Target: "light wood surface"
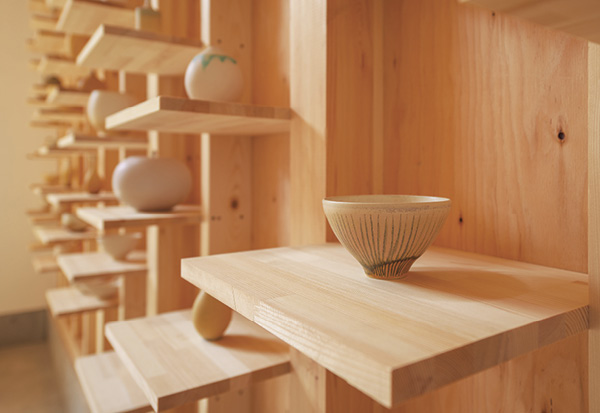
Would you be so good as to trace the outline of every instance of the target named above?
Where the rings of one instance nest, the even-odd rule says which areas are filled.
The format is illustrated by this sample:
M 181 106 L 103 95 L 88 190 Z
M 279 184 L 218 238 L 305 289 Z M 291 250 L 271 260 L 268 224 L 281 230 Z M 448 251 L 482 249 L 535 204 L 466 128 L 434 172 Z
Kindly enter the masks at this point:
M 75 369 L 89 407 L 92 413 L 113 413 L 117 412 L 128 413 L 137 413 L 153 411 L 143 393 L 127 371 L 114 351 L 108 352 L 80 357 L 75 362 Z
M 30 18 L 30 28 L 37 30 L 53 30 L 57 24 L 58 18 L 52 14 L 40 13 L 31 13 Z
M 134 208 L 126 206 L 122 206 L 99 208 L 85 207 L 77 209 L 77 216 L 99 230 L 103 230 L 126 227 L 144 227 L 154 225 L 175 225 L 198 224 L 201 220 L 201 211 L 199 206 L 187 205 L 177 205 L 173 210 L 166 212 L 138 212 Z
M 53 317 L 65 316 L 103 309 L 117 307 L 118 305 L 118 297 L 103 299 L 93 295 L 84 295 L 75 287 L 62 287 L 50 289 L 46 291 L 46 299 L 51 313 Z
M 57 142 L 57 146 L 60 148 L 83 148 L 92 149 L 101 147 L 109 149 L 127 148 L 128 149 L 147 149 L 148 145 L 147 138 L 132 136 L 128 136 L 112 135 L 99 137 L 80 134 L 71 133 L 60 138 Z
M 146 395 L 155 411 L 161 411 L 209 396 L 243 388 L 254 382 L 263 380 L 289 372 L 289 347 L 255 324 L 236 314 L 223 339 L 212 342 L 202 339 L 193 326 L 189 309 L 152 317 L 108 324 L 106 328 L 106 335 L 119 356 L 137 383 Z
M 73 191 L 70 187 L 64 185 L 60 185 L 44 184 L 35 183 L 30 185 L 30 188 L 34 194 L 44 196 L 51 193 L 61 193 Z
M 543 1 L 527 0 L 459 0 L 463 3 L 469 3 L 484 7 L 494 11 L 506 13 L 528 20 L 552 29 L 558 30 L 587 39 L 593 42 L 600 43 L 600 3 L 594 0 L 549 0 Z
M 248 105 L 236 103 L 214 102 L 159 96 L 109 116 L 106 120 L 108 130 L 153 130 L 165 132 L 197 134 L 204 132 L 213 134 L 240 135 L 249 135 L 279 133 L 289 130 L 290 109 Z
M 76 124 L 76 123 L 85 121 L 87 117 L 82 107 L 46 107 L 42 108 L 38 108 L 34 113 L 33 119 L 36 120 L 48 121 L 67 122 Z
M 89 93 L 80 91 L 78 90 L 62 89 L 58 87 L 54 87 L 49 93 L 45 102 L 57 105 L 68 106 L 73 106 L 86 107 L 89 97 Z
M 41 243 L 50 244 L 94 239 L 98 236 L 95 230 L 87 230 L 78 232 L 69 230 L 62 227 L 34 227 L 34 233 Z
M 134 29 L 134 11 L 116 4 L 91 0 L 68 0 L 63 8 L 56 26 L 57 30 L 69 33 L 92 35 L 101 24 L 109 24 L 121 27 Z
M 102 191 L 97 194 L 91 194 L 87 192 L 74 192 L 47 194 L 46 198 L 48 203 L 55 207 L 60 207 L 75 204 L 96 204 L 102 202 L 106 202 L 111 203 L 118 202 L 118 200 L 112 192 L 106 192 Z
M 127 260 L 117 261 L 105 252 L 89 252 L 57 255 L 56 261 L 65 276 L 70 282 L 87 281 L 120 275 L 145 275 L 147 271 L 145 260 L 146 256 L 143 251 L 134 251 L 128 255 Z
M 40 120 L 32 120 L 29 122 L 29 126 L 35 128 L 40 128 L 56 130 L 57 129 L 66 129 L 72 127 L 72 124 L 69 122 L 64 122 Z
M 32 264 L 36 273 L 42 274 L 45 273 L 60 271 L 60 269 L 57 262 L 57 258 L 52 254 L 46 254 L 44 255 L 39 255 L 35 256 L 32 260 Z
M 600 410 L 600 395 L 597 390 L 600 385 L 600 355 L 597 350 L 600 346 L 600 161 L 600 45 L 590 44 L 588 52 L 588 183 L 589 187 L 588 212 L 588 254 L 590 307 L 589 356 L 589 380 L 590 412 Z
M 77 64 L 86 67 L 97 69 L 120 70 L 130 73 L 153 73 L 161 75 L 183 75 L 191 59 L 203 50 L 203 44 L 199 41 L 186 39 L 119 27 L 105 25 L 101 25 L 94 33 L 86 45 L 81 51 L 77 58 Z
M 182 276 L 186 279 L 273 333 L 358 389 L 387 407 L 450 383 L 576 333 L 587 329 L 587 275 L 445 249 L 431 248 L 414 265 L 406 280 L 398 282 L 377 281 L 365 276 L 359 264 L 338 243 L 306 247 L 273 249 L 182 260 Z
M 38 72 L 42 75 L 51 75 L 75 77 L 86 77 L 90 72 L 90 68 L 81 67 L 76 65 L 75 61 L 67 58 L 56 57 L 52 56 L 43 56 L 37 68 Z
M 52 55 L 63 55 L 67 53 L 66 38 L 64 33 L 57 32 L 50 30 L 37 30 L 32 38 L 28 42 L 28 46 L 31 51 L 38 53 L 42 53 Z

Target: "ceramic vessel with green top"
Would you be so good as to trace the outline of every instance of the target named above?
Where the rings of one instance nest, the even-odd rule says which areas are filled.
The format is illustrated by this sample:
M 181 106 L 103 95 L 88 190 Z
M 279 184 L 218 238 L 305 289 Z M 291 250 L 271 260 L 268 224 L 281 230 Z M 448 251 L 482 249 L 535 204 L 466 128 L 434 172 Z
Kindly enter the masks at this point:
M 186 92 L 191 99 L 214 101 L 234 102 L 239 100 L 243 91 L 243 76 L 237 60 L 232 57 L 217 47 L 209 46 L 202 52 L 194 57 L 187 67 L 184 80 Z

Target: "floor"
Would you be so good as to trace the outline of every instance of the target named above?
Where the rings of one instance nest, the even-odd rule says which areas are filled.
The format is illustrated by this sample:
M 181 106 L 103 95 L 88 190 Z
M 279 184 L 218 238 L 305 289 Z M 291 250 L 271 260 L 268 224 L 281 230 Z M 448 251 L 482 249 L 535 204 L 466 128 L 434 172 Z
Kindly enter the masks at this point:
M 0 412 L 23 413 L 34 413 L 39 412 L 48 413 L 61 412 L 65 411 L 61 395 L 57 386 L 58 382 L 52 361 L 50 347 L 47 341 L 41 343 L 0 347 Z

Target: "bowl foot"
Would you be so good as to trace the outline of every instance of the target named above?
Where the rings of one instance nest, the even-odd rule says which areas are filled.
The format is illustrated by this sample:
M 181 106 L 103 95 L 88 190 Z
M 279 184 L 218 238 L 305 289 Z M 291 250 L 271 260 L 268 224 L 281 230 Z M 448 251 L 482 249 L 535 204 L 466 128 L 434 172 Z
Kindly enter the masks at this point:
M 406 277 L 408 272 L 413 264 L 419 257 L 412 257 L 404 259 L 388 262 L 369 267 L 363 267 L 366 275 L 371 278 L 380 279 L 401 279 Z

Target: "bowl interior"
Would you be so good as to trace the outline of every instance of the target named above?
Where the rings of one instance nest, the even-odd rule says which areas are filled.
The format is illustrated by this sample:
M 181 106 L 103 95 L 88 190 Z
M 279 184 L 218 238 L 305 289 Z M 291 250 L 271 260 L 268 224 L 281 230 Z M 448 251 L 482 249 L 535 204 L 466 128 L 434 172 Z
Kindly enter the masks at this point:
M 429 196 L 409 195 L 351 195 L 347 196 L 342 196 L 328 197 L 323 199 L 323 204 L 337 205 L 342 206 L 346 205 L 350 206 L 353 205 L 366 207 L 373 206 L 399 206 L 408 205 L 412 206 L 419 205 L 437 205 L 450 204 L 450 199 L 446 198 Z

